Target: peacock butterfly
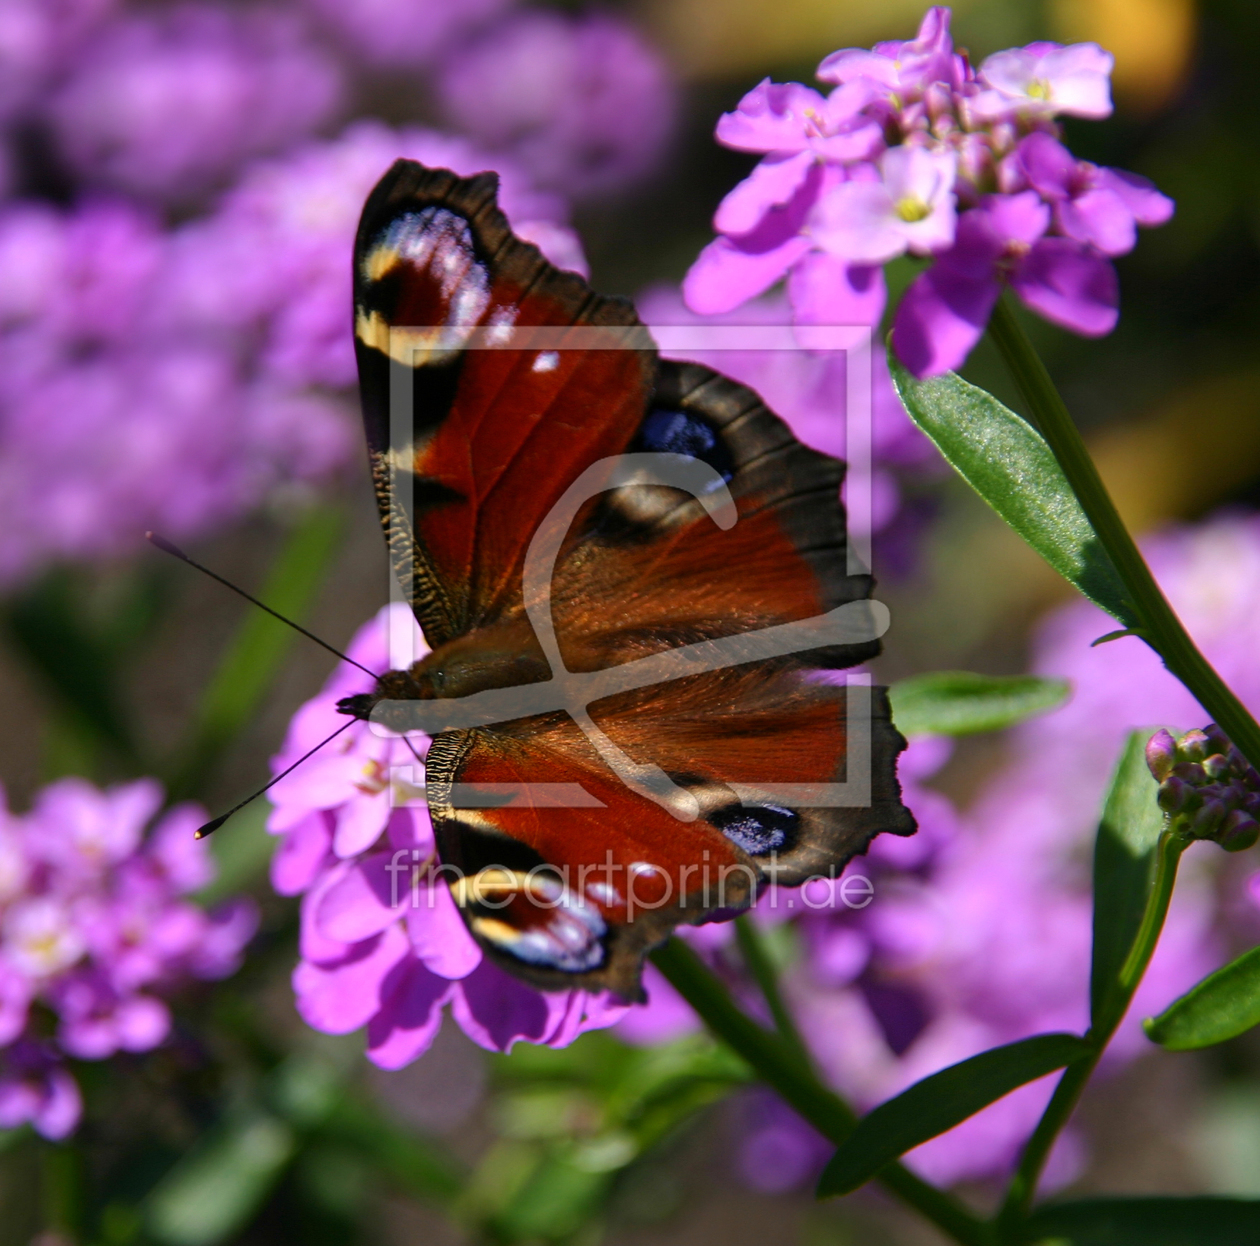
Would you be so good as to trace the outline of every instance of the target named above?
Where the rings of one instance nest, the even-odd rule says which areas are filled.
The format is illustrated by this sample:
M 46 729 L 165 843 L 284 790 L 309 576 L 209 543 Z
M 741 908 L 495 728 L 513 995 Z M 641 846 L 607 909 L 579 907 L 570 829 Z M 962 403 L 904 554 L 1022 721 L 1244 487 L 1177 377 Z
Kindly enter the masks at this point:
M 354 251 L 355 340 L 371 472 L 393 566 L 432 652 L 338 709 L 400 730 L 428 729 L 427 794 L 440 860 L 470 932 L 495 961 L 542 989 L 578 987 L 639 999 L 643 956 L 680 924 L 722 919 L 749 907 L 768 880 L 787 887 L 840 867 L 881 831 L 911 834 L 915 823 L 900 801 L 894 761 L 904 742 L 890 722 L 884 689 L 870 689 L 869 713 L 854 714 L 852 694 L 834 674 L 879 652 L 870 575 L 851 573 L 839 490 L 844 464 L 801 445 L 751 391 L 702 366 L 662 360 L 627 300 L 604 297 L 515 237 L 496 204 L 497 178 L 489 173 L 467 178 L 399 160 L 366 200 Z M 860 807 L 825 798 L 859 761 L 869 799 Z

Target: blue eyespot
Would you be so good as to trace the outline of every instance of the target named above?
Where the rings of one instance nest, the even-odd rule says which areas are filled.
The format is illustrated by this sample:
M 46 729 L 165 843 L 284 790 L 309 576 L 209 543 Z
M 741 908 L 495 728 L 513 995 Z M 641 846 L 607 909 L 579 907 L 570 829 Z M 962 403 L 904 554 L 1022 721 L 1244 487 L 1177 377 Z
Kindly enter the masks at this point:
M 759 856 L 792 847 L 800 815 L 791 810 L 775 806 L 746 807 L 741 805 L 733 805 L 717 810 L 707 819 L 729 839 L 751 856 Z
M 679 454 L 702 460 L 714 468 L 726 482 L 734 475 L 734 464 L 729 452 L 716 431 L 706 420 L 692 412 L 657 408 L 650 411 L 641 426 L 637 440 L 639 448 L 650 452 Z

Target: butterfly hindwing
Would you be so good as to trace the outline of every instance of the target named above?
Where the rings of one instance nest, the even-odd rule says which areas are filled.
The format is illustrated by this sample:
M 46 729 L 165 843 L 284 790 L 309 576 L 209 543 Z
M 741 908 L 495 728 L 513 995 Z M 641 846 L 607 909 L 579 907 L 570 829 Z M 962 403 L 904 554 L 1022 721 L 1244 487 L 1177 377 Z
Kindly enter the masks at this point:
M 604 493 L 577 512 L 564 537 L 549 588 L 549 608 L 562 660 L 571 672 L 600 671 L 685 645 L 809 618 L 870 596 L 871 578 L 851 563 L 839 497 L 843 464 L 801 445 L 752 392 L 699 365 L 660 361 L 628 303 L 600 297 L 514 238 L 494 203 L 493 176 L 466 179 L 399 161 L 368 200 L 355 248 L 356 330 L 369 447 L 386 534 L 432 652 L 425 670 L 472 671 L 472 688 L 535 681 L 549 677 L 522 598 L 521 578 L 528 544 L 561 495 L 592 463 L 623 453 L 664 453 L 701 459 L 731 493 L 737 521 L 723 531 L 689 492 L 656 484 L 630 484 Z M 900 802 L 894 762 L 904 743 L 890 723 L 883 689 L 863 690 L 871 708 L 851 718 L 852 696 L 830 673 L 875 656 L 876 641 L 753 662 L 604 697 L 590 706 L 587 731 L 563 710 L 436 736 L 427 757 L 427 784 L 442 863 L 463 874 L 453 890 L 475 938 L 508 969 L 546 989 L 581 986 L 636 998 L 643 955 L 680 923 L 709 920 L 747 907 L 770 879 L 792 887 L 814 874 L 833 875 L 881 829 L 907 835 L 914 823 Z M 657 767 L 699 812 L 690 822 L 622 780 L 590 731 L 636 766 Z M 869 803 L 831 806 L 783 796 L 784 785 L 844 784 L 858 773 L 869 783 Z M 526 331 L 542 326 L 550 334 L 542 350 Z

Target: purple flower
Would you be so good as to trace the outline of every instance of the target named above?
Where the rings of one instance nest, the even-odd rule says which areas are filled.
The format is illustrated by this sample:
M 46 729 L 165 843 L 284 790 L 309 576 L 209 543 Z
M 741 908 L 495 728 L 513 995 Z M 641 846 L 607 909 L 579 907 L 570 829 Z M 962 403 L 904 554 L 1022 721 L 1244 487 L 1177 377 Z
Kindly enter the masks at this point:
M 578 196 L 606 193 L 620 188 L 649 173 L 658 160 L 673 128 L 676 95 L 663 61 L 629 25 L 614 17 L 597 13 L 579 18 L 536 9 L 500 22 L 447 57 L 437 81 L 440 102 L 452 122 L 482 145 L 509 154 L 541 184 Z
M 908 251 L 921 255 L 943 250 L 953 243 L 955 231 L 955 197 L 953 188 L 957 160 L 952 152 L 931 152 L 917 147 L 903 146 L 886 150 L 878 161 L 878 176 L 872 166 L 857 166 L 846 181 L 819 205 L 812 229 L 817 244 L 838 258 L 863 264 L 879 264 Z
M 395 158 L 406 155 L 467 174 L 497 166 L 503 175 L 501 200 L 520 235 L 538 242 L 560 265 L 581 268 L 581 251 L 557 196 L 539 191 L 507 159 L 491 159 L 465 142 L 425 131 L 395 132 L 370 121 L 349 129 L 340 139 L 300 147 L 283 159 L 254 165 L 213 212 L 164 232 L 146 211 L 119 201 L 93 199 L 70 211 L 32 203 L 0 207 L 0 584 L 20 581 L 54 558 L 95 558 L 133 550 L 148 528 L 181 540 L 240 515 L 287 486 L 321 483 L 348 460 L 356 440 L 348 392 L 355 376 L 351 338 L 344 325 L 351 292 L 348 256 L 363 198 Z M 52 459 L 61 465 L 52 475 L 37 468 Z
M 804 444 L 841 458 L 846 456 L 847 363 L 840 353 L 804 350 L 722 349 L 666 350 L 664 355 L 703 363 L 754 389 Z M 892 388 L 882 351 L 872 353 L 871 447 L 873 460 L 870 525 L 884 545 L 912 536 L 918 528 L 918 518 L 902 504 L 902 486 L 937 471 L 938 457 L 922 434 L 914 427 Z M 690 310 L 671 287 L 654 287 L 638 296 L 639 315 L 651 326 L 703 325 L 782 326 L 792 321 L 792 311 L 785 298 L 763 298 L 720 316 L 701 316 Z M 866 516 L 854 510 L 848 516 L 851 531 L 864 527 Z M 863 294 L 882 296 L 882 281 L 878 290 Z M 804 267 L 794 272 L 794 279 L 807 271 Z
M 61 1063 L 56 1052 L 46 1045 L 24 1040 L 0 1052 L 0 1128 L 11 1129 L 29 1123 L 44 1137 L 56 1141 L 67 1137 L 77 1126 L 82 1110 L 82 1102 L 77 1083 Z
M 1109 333 L 1118 318 L 1118 289 L 1114 269 L 1101 253 L 1074 239 L 1045 236 L 1051 212 L 1032 190 L 1016 194 L 990 197 L 960 218 L 955 246 L 938 256 L 935 265 L 912 282 L 897 310 L 893 331 L 893 346 L 901 360 L 919 377 L 958 368 L 982 334 L 1005 281 L 1027 305 L 1047 319 L 1088 337 Z
M 506 1051 L 518 1040 L 563 1046 L 587 1029 L 612 1025 L 625 1011 L 625 1006 L 581 991 L 546 993 L 530 988 L 485 959 L 466 928 L 441 872 L 429 869 L 436 855 L 433 833 L 423 795 L 423 766 L 411 749 L 428 747 L 425 739 L 377 735 L 368 723 L 357 723 L 271 790 L 274 808 L 267 828 L 283 838 L 272 862 L 273 885 L 284 895 L 302 894 L 300 960 L 292 978 L 298 1011 L 311 1027 L 334 1034 L 368 1027 L 368 1058 L 382 1068 L 400 1068 L 425 1052 L 436 1034 L 446 1005 L 460 1028 L 482 1047 Z M 340 699 L 371 687 L 360 670 L 342 663 L 319 695 L 298 711 L 275 767 L 279 771 L 344 722 L 334 708 Z M 388 633 L 408 637 L 413 654 L 423 653 L 423 642 L 408 608 L 398 605 L 384 609 L 353 639 L 348 656 L 376 671 L 390 667 Z
M 74 1128 L 81 1110 L 77 1087 L 59 1062 L 64 1053 L 80 1059 L 104 1059 L 119 1051 L 147 1051 L 165 1041 L 171 1017 L 164 996 L 189 978 L 216 978 L 234 972 L 257 923 L 256 913 L 247 899 L 232 900 L 210 913 L 184 897 L 213 879 L 213 866 L 206 845 L 193 837 L 205 814 L 191 805 L 171 809 L 145 834 L 163 799 L 159 785 L 148 779 L 103 791 L 72 777 L 41 790 L 29 815 L 15 816 L 0 811 L 0 1128 L 28 1122 L 48 1137 L 62 1137 Z M 57 1017 L 56 1043 L 35 1042 L 29 1022 L 29 1007 L 37 1001 Z
M 0 11 L 0 121 L 25 114 L 49 84 L 66 69 L 68 61 L 118 4 L 118 0 L 6 0 Z
M 845 872 L 866 874 L 875 886 L 871 904 L 857 911 L 827 900 L 839 888 L 811 883 L 815 908 L 805 914 L 757 911 L 761 920 L 791 920 L 803 947 L 802 963 L 785 975 L 783 990 L 826 1078 L 864 1111 L 938 1069 L 996 1045 L 1044 1031 L 1086 1028 L 1091 935 L 1090 846 L 1111 772 L 1130 730 L 1163 722 L 1178 733 L 1202 721 L 1202 709 L 1145 645 L 1123 640 L 1092 649 L 1089 643 L 1111 628 L 1104 613 L 1082 600 L 1052 614 L 1035 642 L 1033 670 L 1072 681 L 1074 696 L 1065 707 L 1012 731 L 1004 764 L 965 814 L 926 784 L 949 755 L 948 741 L 915 739 L 899 765 L 905 799 L 920 823 L 919 835 L 907 840 L 880 840 Z M 1227 515 L 1196 528 L 1179 529 L 1147 542 L 1146 553 L 1171 602 L 1213 665 L 1251 708 L 1260 701 L 1260 518 Z M 1192 849 L 1184 859 L 1169 918 L 1148 974 L 1104 1061 L 1104 1071 L 1118 1070 L 1150 1048 L 1139 1026 L 1225 959 L 1227 944 L 1253 943 L 1260 926 L 1260 873 L 1237 858 Z M 1048 1100 L 1053 1078 L 1025 1087 L 908 1155 L 908 1164 L 925 1177 L 943 1183 L 1004 1177 Z M 791 1121 L 770 1116 L 751 1126 L 740 1160 L 776 1183 L 789 1179 L 791 1164 L 773 1164 L 763 1132 L 786 1156 L 807 1156 L 812 1136 L 802 1123 L 791 1145 L 778 1136 Z M 656 1041 L 684 1030 L 685 1005 L 652 987 L 651 1016 L 630 1014 L 630 1037 Z M 1050 1184 L 1069 1182 L 1084 1163 L 1082 1139 L 1068 1133 L 1054 1153 Z M 1208 776 L 1219 747 L 1212 732 L 1191 732 L 1185 744 Z M 1171 775 L 1176 739 L 1154 742 L 1155 762 Z M 814 1175 L 803 1161 L 800 1181 Z M 708 954 L 728 975 L 731 966 Z
M 446 0 L 304 0 L 307 6 L 326 26 L 340 47 L 370 66 L 388 69 L 414 69 L 430 65 L 440 54 L 449 53 L 458 40 L 510 7 L 515 0 L 462 0 L 457 4 Z
M 912 285 L 898 317 L 893 341 L 902 360 L 920 377 L 959 366 L 983 331 L 1002 284 L 1009 283 L 1028 306 L 1056 324 L 1088 336 L 1110 332 L 1117 319 L 1116 278 L 1106 258 L 1133 248 L 1136 225 L 1159 225 L 1170 217 L 1173 204 L 1140 177 L 1078 161 L 1058 142 L 1057 115 L 1106 116 L 1111 58 L 1094 45 L 1035 44 L 988 58 L 978 75 L 951 46 L 948 8 L 930 9 L 915 40 L 833 53 L 818 68 L 822 81 L 839 84 L 829 97 L 801 84 L 761 83 L 718 123 L 717 138 L 729 147 L 766 153 L 757 168 L 724 198 L 713 220 L 719 236 L 698 257 L 683 284 L 690 308 L 705 315 L 729 312 L 786 277 L 796 324 L 877 324 L 885 306 L 881 265 L 906 252 L 933 257 L 935 264 Z
M 1115 58 L 1095 44 L 1086 43 L 1064 46 L 1048 42 L 1037 42 L 1022 48 L 996 53 L 983 61 L 977 75 L 983 90 L 968 103 L 974 117 L 987 120 L 1019 114 L 1035 116 L 1066 115 L 1097 119 L 1109 116 L 1112 110 L 1109 81 Z
M 1050 135 L 1037 131 L 1019 144 L 1018 157 L 1029 185 L 1053 206 L 1055 224 L 1060 232 L 1109 256 L 1126 254 L 1136 244 L 1136 226 L 1160 226 L 1173 216 L 1173 201 L 1159 192 L 1146 180 L 1135 175 L 1078 161 Z
M 961 57 L 954 55 L 949 26 L 951 14 L 948 7 L 936 6 L 927 11 L 914 40 L 878 43 L 873 50 L 848 49 L 832 53 L 820 64 L 817 76 L 823 81 L 837 83 L 857 81 L 879 85 L 885 95 L 908 95 L 937 82 L 954 84 L 961 79 L 963 72 Z
M 817 91 L 797 83 L 775 84 L 766 78 L 742 98 L 735 112 L 721 116 L 715 132 L 719 142 L 736 150 L 791 156 L 809 155 L 840 161 L 872 159 L 883 148 L 883 134 L 877 119 L 861 112 L 878 94 L 866 80 L 835 90 L 827 98 Z M 798 184 L 803 172 L 795 178 Z M 785 195 L 775 201 L 784 202 Z
M 160 13 L 130 16 L 103 30 L 83 51 L 73 73 L 48 106 L 56 141 L 71 170 L 89 182 L 167 200 L 188 201 L 224 178 L 247 158 L 281 148 L 326 123 L 340 106 L 343 85 L 338 65 L 312 43 L 292 14 L 269 8 L 233 11 L 201 4 L 186 4 Z

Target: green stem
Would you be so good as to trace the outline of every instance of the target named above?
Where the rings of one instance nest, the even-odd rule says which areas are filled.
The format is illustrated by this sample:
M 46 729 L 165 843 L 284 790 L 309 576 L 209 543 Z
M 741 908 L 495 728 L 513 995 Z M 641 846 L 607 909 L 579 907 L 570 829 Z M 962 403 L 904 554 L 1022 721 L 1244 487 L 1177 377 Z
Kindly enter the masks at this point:
M 80 1156 L 71 1143 L 47 1144 L 43 1147 L 40 1178 L 44 1219 L 47 1229 L 67 1243 L 78 1242 L 83 1228 L 83 1177 Z
M 723 984 L 682 941 L 674 937 L 652 954 L 653 963 L 699 1015 L 709 1029 L 750 1065 L 754 1072 L 827 1139 L 839 1145 L 851 1134 L 857 1119 L 850 1107 L 819 1081 L 808 1064 L 802 1061 L 782 1039 L 758 1026 L 736 1006 Z M 878 1179 L 889 1190 L 963 1246 L 993 1246 L 992 1229 L 953 1198 L 915 1175 L 898 1162 L 882 1170 Z
M 736 918 L 734 925 L 738 945 L 746 966 L 759 988 L 773 1019 L 780 1038 L 793 1049 L 806 1065 L 812 1065 L 812 1059 L 779 989 L 778 976 L 761 932 L 747 915 Z
M 1008 295 L 999 300 L 989 324 L 989 333 L 1005 360 L 1040 429 L 1130 595 L 1131 603 L 1139 618 L 1141 635 L 1253 765 L 1260 767 L 1260 726 L 1202 655 L 1169 604 L 1123 522 L 1066 407 L 1044 365 L 1012 311 Z
M 1067 1123 L 1107 1045 L 1119 1025 L 1148 966 L 1165 923 L 1181 856 L 1186 844 L 1178 832 L 1165 829 L 1158 844 L 1156 874 L 1137 935 L 1118 977 L 1122 990 L 1120 1001 L 1103 1028 L 1086 1035 L 1094 1049 L 1093 1054 L 1069 1066 L 1064 1072 L 1034 1132 L 1024 1150 L 1016 1174 L 1012 1180 L 997 1222 L 1001 1241 L 1019 1241 L 1018 1229 L 1029 1213 L 1044 1166 L 1056 1138 Z

